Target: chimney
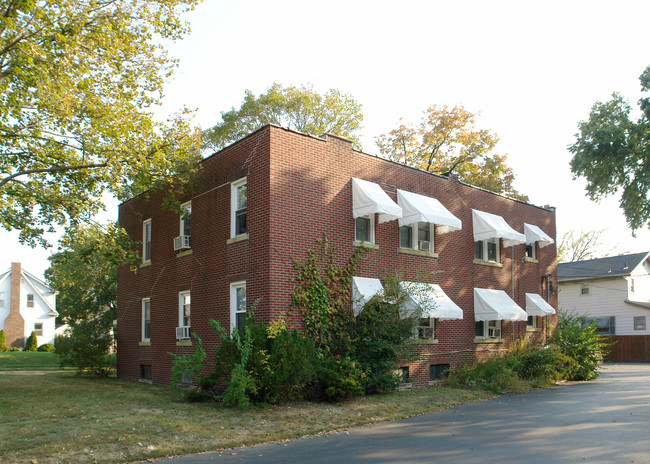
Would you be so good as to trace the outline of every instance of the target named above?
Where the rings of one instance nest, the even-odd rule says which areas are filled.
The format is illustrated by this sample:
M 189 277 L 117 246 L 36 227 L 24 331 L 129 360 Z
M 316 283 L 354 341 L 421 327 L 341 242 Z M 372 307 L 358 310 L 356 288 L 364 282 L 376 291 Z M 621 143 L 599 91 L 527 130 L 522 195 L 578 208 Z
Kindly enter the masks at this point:
M 11 263 L 10 303 L 10 311 L 4 322 L 4 328 L 8 347 L 16 347 L 23 348 L 25 343 L 25 322 L 20 312 L 21 267 L 21 262 Z

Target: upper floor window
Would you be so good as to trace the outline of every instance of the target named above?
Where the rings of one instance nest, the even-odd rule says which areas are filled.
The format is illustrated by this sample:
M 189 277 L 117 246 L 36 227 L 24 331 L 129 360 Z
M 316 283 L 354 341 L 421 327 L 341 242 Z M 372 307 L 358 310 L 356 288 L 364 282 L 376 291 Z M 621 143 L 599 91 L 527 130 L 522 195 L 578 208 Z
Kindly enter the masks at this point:
M 231 331 L 239 330 L 242 333 L 246 320 L 246 281 L 242 282 L 231 283 Z
M 526 257 L 532 259 L 536 259 L 535 247 L 535 243 L 529 244 L 527 243 L 525 246 L 526 253 Z
M 142 259 L 143 263 L 151 261 L 151 246 L 152 232 L 151 219 L 143 221 L 142 253 Z
M 149 298 L 143 298 L 142 301 L 142 341 L 150 341 L 150 312 L 151 304 Z
M 26 297 L 26 306 L 29 308 L 33 308 L 34 306 L 34 294 L 27 294 Z
M 402 248 L 411 249 L 428 252 L 433 252 L 434 248 L 433 236 L 434 238 L 433 224 L 425 222 L 420 222 L 400 227 L 400 247 Z
M 180 235 L 185 236 L 191 236 L 191 222 L 192 206 L 190 201 L 181 205 L 180 222 Z
M 231 184 L 231 209 L 232 213 L 231 224 L 231 237 L 242 235 L 247 233 L 247 178 L 243 178 L 236 181 Z
M 488 239 L 474 242 L 475 251 L 474 249 L 474 258 L 479 260 L 498 263 L 500 254 L 499 249 L 499 239 L 495 238 Z
M 583 295 L 589 295 L 591 294 L 590 289 L 590 287 L 588 283 L 581 283 L 580 286 L 580 294 Z
M 634 293 L 635 291 L 635 285 L 634 278 L 630 278 L 629 282 L 629 289 L 630 293 Z
M 191 294 L 188 290 L 187 292 L 179 292 L 179 325 L 182 327 L 191 327 Z
M 537 317 L 533 315 L 528 315 L 527 324 L 528 327 L 535 328 L 537 327 Z
M 635 316 L 633 319 L 634 330 L 646 330 L 646 316 Z
M 374 243 L 374 214 L 358 217 L 355 220 L 355 241 L 361 242 Z

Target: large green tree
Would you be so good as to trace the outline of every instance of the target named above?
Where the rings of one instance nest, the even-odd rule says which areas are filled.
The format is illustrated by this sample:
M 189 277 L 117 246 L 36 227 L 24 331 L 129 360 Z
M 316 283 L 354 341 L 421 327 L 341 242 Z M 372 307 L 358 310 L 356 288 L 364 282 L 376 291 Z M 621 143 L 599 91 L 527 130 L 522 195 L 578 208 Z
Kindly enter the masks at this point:
M 573 155 L 570 165 L 574 178 L 583 177 L 587 180 L 586 192 L 590 199 L 598 201 L 617 192 L 621 193 L 620 205 L 630 228 L 634 231 L 646 225 L 650 228 L 650 98 L 639 99 L 640 115 L 636 120 L 631 116 L 632 109 L 628 102 L 618 93 L 613 93 L 611 101 L 594 103 L 588 119 L 579 123 L 579 132 L 576 136 L 576 141 L 568 149 Z M 642 92 L 650 91 L 650 65 L 640 77 Z
M 256 97 L 250 90 L 246 90 L 243 102 L 239 109 L 232 108 L 229 112 L 221 112 L 222 122 L 204 132 L 204 147 L 214 150 L 218 150 L 256 130 L 265 124 L 275 124 L 295 130 L 317 136 L 329 133 L 342 136 L 354 141 L 356 146 L 360 148 L 358 135 L 363 119 L 361 105 L 351 96 L 336 89 L 331 89 L 323 94 L 319 94 L 309 85 L 283 87 L 281 84 L 275 83 L 264 93 Z
M 174 40 L 181 38 L 189 28 L 180 18 L 182 13 L 193 8 L 201 0 L 0 0 L 0 227 L 20 230 L 20 241 L 32 244 L 43 243 L 42 232 L 90 216 L 102 207 L 101 196 L 107 191 L 122 199 L 151 187 L 189 178 L 197 160 L 200 134 L 191 127 L 185 109 L 165 122 L 155 122 L 151 112 L 162 96 L 162 86 L 176 64 L 161 45 L 161 39 Z
M 419 125 L 402 124 L 397 128 L 376 138 L 376 142 L 381 154 L 392 160 L 432 172 L 443 174 L 453 173 L 462 181 L 499 193 L 527 201 L 528 197 L 518 192 L 513 186 L 515 176 L 512 168 L 506 165 L 506 156 L 491 153 L 499 140 L 496 134 L 484 129 L 476 129 L 475 124 L 475 115 L 461 106 L 450 107 L 434 105 L 426 111 Z

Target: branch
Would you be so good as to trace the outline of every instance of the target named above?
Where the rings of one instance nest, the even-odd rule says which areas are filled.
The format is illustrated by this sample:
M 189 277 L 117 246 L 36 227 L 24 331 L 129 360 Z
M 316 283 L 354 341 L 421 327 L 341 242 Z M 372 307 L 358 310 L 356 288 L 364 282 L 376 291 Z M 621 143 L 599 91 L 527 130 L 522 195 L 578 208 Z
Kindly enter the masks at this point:
M 92 164 L 73 166 L 63 166 L 48 168 L 27 170 L 25 171 L 21 171 L 6 177 L 0 181 L 0 187 L 4 186 L 8 182 L 20 176 L 38 173 L 50 173 L 66 171 L 70 171 L 86 169 L 92 169 L 106 167 L 108 163 L 102 163 L 98 164 Z

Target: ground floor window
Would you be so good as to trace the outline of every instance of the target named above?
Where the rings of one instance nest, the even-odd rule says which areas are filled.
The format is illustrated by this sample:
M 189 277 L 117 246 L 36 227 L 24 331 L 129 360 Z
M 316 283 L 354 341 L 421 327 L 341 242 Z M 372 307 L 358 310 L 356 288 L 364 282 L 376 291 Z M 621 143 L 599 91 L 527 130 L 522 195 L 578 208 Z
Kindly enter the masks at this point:
M 231 332 L 238 330 L 242 333 L 246 319 L 246 281 L 231 283 L 230 299 L 231 311 Z
M 34 325 L 34 331 L 37 336 L 43 336 L 43 323 L 41 322 L 36 322 Z
M 476 329 L 475 334 L 476 338 L 501 338 L 501 320 L 491 320 L 489 321 L 476 321 Z
M 449 374 L 450 368 L 450 364 L 436 364 L 434 365 L 430 365 L 429 374 L 429 381 L 435 381 L 439 380 Z
M 140 365 L 140 379 L 145 380 L 152 380 L 152 370 L 151 365 Z
M 645 330 L 646 328 L 646 316 L 636 316 L 638 317 L 634 317 L 634 330 Z
M 529 327 L 536 328 L 537 326 L 537 317 L 535 316 L 530 316 L 529 314 L 527 321 L 527 326 Z
M 434 333 L 435 335 L 434 329 L 435 325 L 434 318 L 420 318 L 418 329 L 418 339 L 434 339 Z
M 596 320 L 597 328 L 596 333 L 600 335 L 615 335 L 616 332 L 615 327 L 615 316 L 603 316 L 605 317 L 591 318 L 587 318 L 585 322 L 588 324 Z
M 398 371 L 398 375 L 400 376 L 400 382 L 403 383 L 408 383 L 410 379 L 409 372 L 409 367 L 407 366 L 403 366 L 405 367 L 400 367 Z

